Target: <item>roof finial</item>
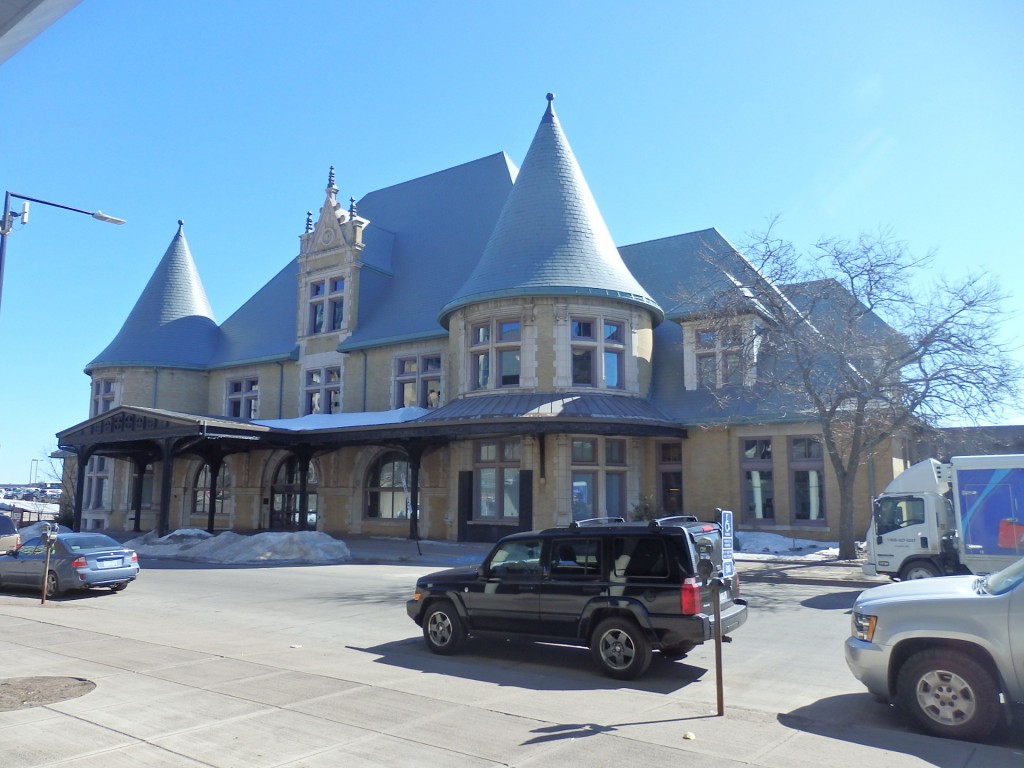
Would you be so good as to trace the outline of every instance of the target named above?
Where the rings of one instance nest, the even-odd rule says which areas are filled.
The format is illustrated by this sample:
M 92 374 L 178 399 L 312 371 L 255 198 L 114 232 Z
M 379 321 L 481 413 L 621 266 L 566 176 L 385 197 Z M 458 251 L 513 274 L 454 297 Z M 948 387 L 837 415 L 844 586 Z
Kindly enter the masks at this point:
M 354 197 L 350 197 L 350 203 L 349 214 L 351 218 L 356 217 L 357 213 L 356 201 Z
M 546 112 L 546 116 L 554 116 L 553 106 L 553 102 L 555 98 L 555 94 L 552 92 L 546 93 L 546 98 L 548 102 L 548 106 Z
M 313 216 L 312 211 L 307 211 L 305 230 L 306 233 L 309 233 L 313 231 Z
M 183 232 L 184 219 L 179 219 L 178 221 L 179 231 L 178 229 L 178 234 L 182 234 Z
M 338 191 L 335 183 L 335 169 L 333 165 L 329 169 L 328 191 Z

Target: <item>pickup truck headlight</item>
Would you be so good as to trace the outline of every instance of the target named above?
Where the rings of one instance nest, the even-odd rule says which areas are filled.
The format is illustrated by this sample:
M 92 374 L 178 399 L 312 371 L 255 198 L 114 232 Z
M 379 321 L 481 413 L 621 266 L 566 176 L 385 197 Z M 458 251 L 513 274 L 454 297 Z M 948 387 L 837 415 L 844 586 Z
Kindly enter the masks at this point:
M 876 616 L 854 612 L 852 615 L 852 633 L 857 639 L 871 643 L 875 629 L 877 620 Z

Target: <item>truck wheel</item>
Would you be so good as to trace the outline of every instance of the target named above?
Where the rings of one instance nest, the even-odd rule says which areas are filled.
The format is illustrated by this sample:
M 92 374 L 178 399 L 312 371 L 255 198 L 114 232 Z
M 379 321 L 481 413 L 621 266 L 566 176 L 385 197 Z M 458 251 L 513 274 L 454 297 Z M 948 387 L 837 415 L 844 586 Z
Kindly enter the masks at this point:
M 445 655 L 450 655 L 456 653 L 462 645 L 466 633 L 461 620 L 453 604 L 447 600 L 442 600 L 429 605 L 423 620 L 423 634 L 427 647 L 434 653 Z
M 990 673 L 978 662 L 969 656 L 954 651 L 929 649 L 920 651 L 909 658 L 898 673 L 897 702 L 922 728 L 939 737 L 977 741 L 987 738 L 1000 722 L 1000 709 L 998 688 Z
M 601 622 L 592 634 L 590 646 L 593 658 L 604 673 L 613 678 L 625 680 L 634 679 L 642 675 L 649 667 L 651 660 L 650 645 L 639 626 L 630 619 L 612 617 Z
M 918 579 L 938 577 L 941 573 L 931 562 L 919 560 L 905 565 L 900 571 L 900 580 L 903 581 Z

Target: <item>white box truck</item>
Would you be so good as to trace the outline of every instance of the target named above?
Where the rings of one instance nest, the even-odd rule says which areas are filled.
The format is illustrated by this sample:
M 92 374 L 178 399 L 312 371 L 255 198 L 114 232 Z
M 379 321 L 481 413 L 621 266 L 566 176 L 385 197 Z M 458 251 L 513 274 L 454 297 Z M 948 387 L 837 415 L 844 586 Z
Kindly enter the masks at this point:
M 880 574 L 903 580 L 961 573 L 992 573 L 1024 556 L 1024 455 L 954 456 L 947 465 L 931 458 L 909 467 L 892 481 L 874 503 L 872 520 L 866 535 L 867 558 L 863 571 L 871 575 Z

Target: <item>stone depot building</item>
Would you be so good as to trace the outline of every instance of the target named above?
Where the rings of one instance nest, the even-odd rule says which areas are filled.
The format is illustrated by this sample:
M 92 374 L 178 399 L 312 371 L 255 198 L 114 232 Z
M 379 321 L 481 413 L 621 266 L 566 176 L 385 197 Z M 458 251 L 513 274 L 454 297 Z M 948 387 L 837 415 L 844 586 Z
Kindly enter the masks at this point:
M 332 168 L 319 216 L 309 215 L 295 255 L 284 255 L 282 269 L 226 321 L 216 322 L 181 224 L 119 333 L 85 368 L 92 384 L 89 419 L 58 434 L 74 496 L 76 527 L 167 531 L 194 526 L 214 531 L 302 530 L 484 541 L 509 533 L 604 516 L 634 517 L 641 508 L 712 519 L 716 507 L 734 510 L 737 527 L 826 540 L 837 538 L 838 493 L 814 423 L 796 410 L 773 410 L 756 397 L 716 399 L 723 387 L 756 392 L 759 362 L 747 341 L 773 320 L 753 302 L 723 330 L 683 289 L 699 281 L 720 290 L 758 277 L 752 265 L 713 228 L 630 245 L 615 245 L 552 107 L 551 97 L 520 169 L 502 152 L 341 202 Z M 858 488 L 859 529 L 866 528 L 871 498 L 903 465 L 900 449 L 864 468 Z

